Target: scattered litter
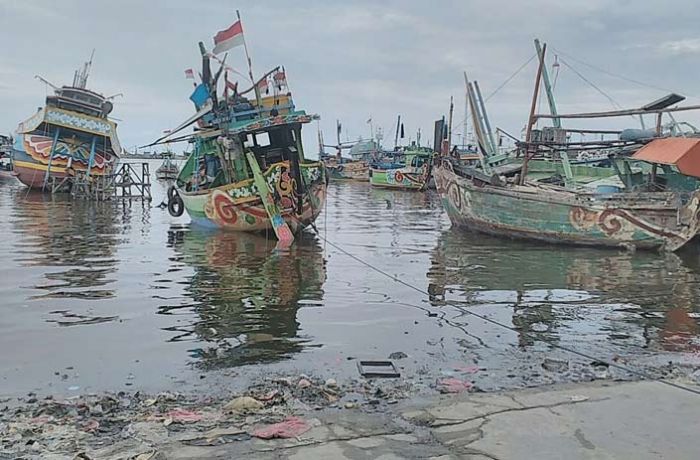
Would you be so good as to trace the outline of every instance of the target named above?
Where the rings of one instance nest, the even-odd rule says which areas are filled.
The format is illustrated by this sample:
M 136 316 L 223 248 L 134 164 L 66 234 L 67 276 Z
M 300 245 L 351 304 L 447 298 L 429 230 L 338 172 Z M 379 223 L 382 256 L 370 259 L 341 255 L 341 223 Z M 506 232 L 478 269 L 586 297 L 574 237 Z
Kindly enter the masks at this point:
M 295 438 L 308 431 L 311 427 L 306 421 L 298 417 L 290 417 L 284 421 L 270 425 L 265 426 L 257 429 L 252 432 L 252 436 L 263 439 L 282 438 Z
M 569 368 L 569 363 L 568 361 L 551 358 L 545 358 L 542 364 L 543 368 L 551 372 L 566 372 Z
M 166 420 L 170 418 L 171 422 L 185 423 L 197 422 L 202 419 L 202 415 L 198 413 L 178 408 L 179 409 L 174 409 L 168 412 Z
M 325 386 L 329 388 L 336 388 L 338 387 L 336 379 L 330 378 L 325 381 Z
M 302 389 L 310 387 L 312 384 L 310 381 L 304 378 L 302 378 L 298 381 L 297 386 L 298 388 Z
M 394 352 L 389 355 L 388 358 L 389 359 L 394 360 L 398 360 L 403 359 L 408 357 L 409 356 L 405 353 L 400 351 L 396 352 Z
M 224 406 L 224 410 L 228 412 L 247 413 L 252 413 L 256 412 L 260 410 L 264 407 L 264 404 L 254 398 L 247 396 L 241 396 L 243 397 L 238 397 L 232 400 Z
M 358 368 L 359 372 L 362 376 L 370 378 L 372 377 L 383 378 L 396 378 L 400 377 L 400 374 L 393 362 L 389 361 L 358 361 Z
M 473 383 L 469 381 L 465 381 L 454 378 L 447 378 L 438 381 L 438 390 L 442 393 L 459 393 L 470 390 L 473 386 Z
M 570 397 L 570 400 L 573 402 L 581 402 L 586 401 L 590 398 L 589 397 L 582 395 L 574 395 Z

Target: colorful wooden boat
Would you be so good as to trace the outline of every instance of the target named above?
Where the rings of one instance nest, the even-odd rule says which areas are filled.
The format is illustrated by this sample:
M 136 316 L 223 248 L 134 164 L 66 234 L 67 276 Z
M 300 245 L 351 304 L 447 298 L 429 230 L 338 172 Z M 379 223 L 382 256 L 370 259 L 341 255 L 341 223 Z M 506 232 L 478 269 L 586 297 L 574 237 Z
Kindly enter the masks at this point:
M 55 93 L 46 98 L 46 105 L 31 117 L 18 126 L 14 140 L 13 157 L 13 169 L 18 179 L 27 186 L 34 188 L 47 188 L 51 182 L 59 181 L 80 171 L 88 175 L 106 175 L 111 174 L 119 157 L 121 150 L 116 130 L 117 124 L 108 117 L 114 107 L 110 99 L 86 88 L 91 60 L 75 75 L 72 86 L 57 87 L 42 79 L 47 84 L 53 87 Z
M 598 246 L 677 250 L 689 242 L 700 229 L 700 191 L 675 192 L 604 193 L 572 191 L 562 187 L 542 183 L 510 184 L 488 181 L 476 171 L 461 170 L 448 160 L 441 160 L 434 171 L 438 191 L 453 226 L 501 236 L 539 240 L 547 242 Z
M 176 179 L 179 173 L 179 169 L 177 165 L 172 161 L 172 153 L 168 152 L 163 155 L 163 161 L 160 166 L 156 170 L 156 178 L 160 180 L 172 180 Z
M 362 160 L 358 160 L 356 161 L 343 158 L 339 160 L 333 157 L 329 157 L 323 161 L 331 180 L 343 180 L 366 181 L 369 179 L 369 166 L 367 162 Z
M 662 139 L 661 117 L 663 113 L 700 108 L 700 106 L 667 108 L 680 100 L 676 94 L 638 109 L 599 113 L 562 115 L 557 113 L 544 64 L 544 48 L 535 41 L 540 62 L 525 141 L 518 143 L 519 161 L 498 156 L 493 144 L 483 101 L 476 86 L 467 82 L 471 110 L 479 145 L 479 159 L 469 165 L 446 155 L 441 156 L 434 171 L 438 191 L 453 225 L 495 235 L 567 244 L 650 249 L 678 250 L 694 238 L 700 229 L 700 167 L 700 139 Z M 647 114 L 658 118 L 654 139 L 635 139 L 597 140 L 586 143 L 569 142 L 571 136 L 561 124 L 561 119 L 624 117 Z M 606 150 L 611 162 L 611 167 L 571 165 L 568 154 L 585 148 Z M 551 115 L 535 115 L 540 80 L 545 83 Z M 551 118 L 555 126 L 533 130 L 537 118 Z M 586 130 L 587 133 L 610 133 L 610 130 Z
M 169 194 L 169 209 L 172 215 L 181 215 L 184 208 L 194 223 L 234 231 L 257 232 L 273 232 L 282 243 L 289 243 L 299 231 L 312 224 L 323 208 L 326 196 L 327 178 L 323 162 L 305 159 L 302 143 L 301 127 L 319 117 L 296 109 L 286 83 L 286 77 L 279 67 L 267 73 L 249 90 L 220 97 L 216 93 L 216 80 L 209 67 L 210 55 L 200 42 L 203 63 L 202 80 L 191 97 L 198 111 L 192 118 L 168 134 L 166 138 L 195 122 L 200 126 L 190 139 L 194 147 Z M 262 96 L 259 90 L 263 88 L 274 88 L 273 94 Z M 256 94 L 250 99 L 244 96 L 252 91 Z
M 431 177 L 431 168 L 433 152 L 426 149 L 412 148 L 403 152 L 393 162 L 378 162 L 370 166 L 370 184 L 375 187 L 390 188 L 406 190 L 425 190 Z

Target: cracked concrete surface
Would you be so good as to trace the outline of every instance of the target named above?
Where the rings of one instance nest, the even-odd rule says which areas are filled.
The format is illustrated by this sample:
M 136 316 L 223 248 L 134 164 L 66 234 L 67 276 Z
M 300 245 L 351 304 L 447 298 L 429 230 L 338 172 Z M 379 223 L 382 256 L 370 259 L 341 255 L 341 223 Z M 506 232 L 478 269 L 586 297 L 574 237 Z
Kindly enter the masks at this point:
M 185 445 L 186 432 L 175 437 L 163 430 L 150 430 L 148 435 L 126 440 L 123 445 L 89 453 L 92 458 L 116 459 L 128 443 L 138 443 L 157 452 L 151 459 L 352 459 L 429 459 L 442 460 L 465 459 L 630 459 L 700 459 L 700 444 L 696 439 L 700 429 L 700 397 L 656 382 L 613 382 L 560 386 L 491 394 L 462 394 L 400 404 L 385 413 L 337 409 L 297 414 L 311 421 L 313 428 L 297 439 L 281 439 L 265 441 L 258 439 L 236 440 L 213 446 Z

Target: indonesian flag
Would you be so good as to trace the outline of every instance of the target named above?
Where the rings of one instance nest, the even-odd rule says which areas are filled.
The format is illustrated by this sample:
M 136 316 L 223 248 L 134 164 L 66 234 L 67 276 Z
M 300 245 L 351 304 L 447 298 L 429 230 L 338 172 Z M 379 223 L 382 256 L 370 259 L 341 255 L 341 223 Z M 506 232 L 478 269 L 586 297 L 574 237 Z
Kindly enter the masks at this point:
M 267 93 L 269 92 L 269 89 L 268 82 L 267 78 L 265 78 L 260 81 L 259 82 L 257 86 L 259 91 L 263 91 Z
M 193 79 L 195 78 L 193 69 L 191 68 L 184 70 L 186 79 Z
M 214 37 L 214 42 L 215 46 L 213 50 L 213 54 L 219 54 L 230 49 L 243 44 L 243 31 L 241 22 L 239 19 L 227 29 L 218 32 Z
M 282 86 L 286 86 L 286 76 L 284 71 L 279 71 L 274 74 L 273 79 L 274 80 L 277 87 L 281 89 Z

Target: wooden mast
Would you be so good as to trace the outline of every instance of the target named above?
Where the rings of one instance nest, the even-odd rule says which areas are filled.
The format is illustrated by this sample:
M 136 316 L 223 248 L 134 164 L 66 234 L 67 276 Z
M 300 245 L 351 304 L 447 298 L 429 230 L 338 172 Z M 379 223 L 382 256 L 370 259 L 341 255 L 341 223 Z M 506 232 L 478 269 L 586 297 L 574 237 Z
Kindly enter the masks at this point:
M 247 46 L 245 38 L 245 33 L 243 33 L 242 36 L 243 43 L 247 61 L 249 69 L 249 75 L 251 82 L 254 86 L 254 88 L 258 110 L 261 110 L 262 108 L 260 91 L 256 81 L 254 80 L 252 68 L 252 63 Z M 240 23 L 241 20 L 239 10 L 236 10 L 237 18 Z
M 525 153 L 519 183 L 521 185 L 525 183 L 525 178 L 527 174 L 528 164 L 530 157 L 532 129 L 536 119 L 535 114 L 540 85 L 544 64 L 544 59 L 547 45 L 545 43 L 542 47 L 541 53 L 539 53 L 539 62 L 531 106 L 526 132 L 525 141 Z

